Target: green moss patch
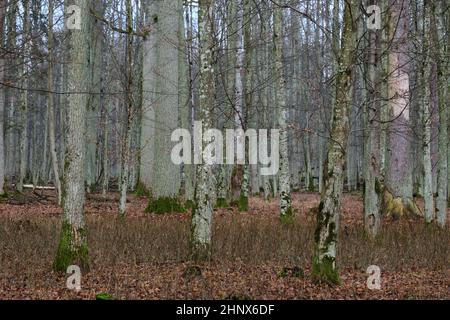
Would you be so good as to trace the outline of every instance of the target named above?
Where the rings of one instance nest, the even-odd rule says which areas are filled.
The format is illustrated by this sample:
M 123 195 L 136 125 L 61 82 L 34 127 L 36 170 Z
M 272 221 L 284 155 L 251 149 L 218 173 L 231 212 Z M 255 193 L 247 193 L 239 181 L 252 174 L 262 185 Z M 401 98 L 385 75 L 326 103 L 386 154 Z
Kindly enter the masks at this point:
M 229 206 L 229 205 L 226 199 L 224 198 L 217 198 L 215 206 L 216 209 L 223 208 L 228 208 Z
M 314 258 L 312 268 L 312 274 L 315 280 L 320 282 L 324 282 L 330 285 L 339 285 L 340 281 L 339 274 L 337 269 L 333 267 L 334 265 L 334 258 L 326 256 L 322 260 L 322 262 L 318 261 L 317 257 Z
M 244 196 L 245 195 L 240 195 L 238 202 L 238 207 L 239 211 L 248 211 L 248 197 Z
M 150 199 L 147 207 L 144 212 L 151 213 L 159 214 L 172 213 L 182 213 L 186 212 L 186 208 L 180 203 L 179 199 L 175 198 L 167 197 L 161 197 L 155 200 L 153 199 Z
M 136 187 L 135 194 L 138 197 L 150 197 L 151 194 L 149 190 L 147 189 L 143 183 L 139 182 Z
M 114 296 L 108 293 L 103 292 L 96 295 L 96 300 L 115 300 Z
M 86 241 L 86 233 L 84 229 L 80 229 L 76 230 L 73 226 L 66 222 L 63 223 L 60 235 L 60 239 L 56 256 L 53 266 L 53 270 L 60 272 L 66 272 L 68 266 L 72 265 L 76 265 L 85 271 L 89 270 L 88 247 Z M 76 237 L 80 240 L 75 241 Z

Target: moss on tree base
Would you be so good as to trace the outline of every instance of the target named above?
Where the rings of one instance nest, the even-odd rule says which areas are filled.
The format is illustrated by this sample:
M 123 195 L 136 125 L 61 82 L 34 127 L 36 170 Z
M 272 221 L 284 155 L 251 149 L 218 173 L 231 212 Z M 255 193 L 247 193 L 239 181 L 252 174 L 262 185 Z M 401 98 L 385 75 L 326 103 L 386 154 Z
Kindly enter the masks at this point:
M 240 195 L 238 203 L 238 207 L 239 211 L 248 211 L 248 197 L 243 195 Z
M 340 280 L 338 270 L 334 266 L 334 258 L 326 256 L 320 262 L 318 257 L 314 257 L 313 261 L 312 270 L 312 274 L 315 279 L 321 282 L 327 283 L 331 285 L 340 285 Z
M 287 225 L 293 224 L 294 220 L 294 217 L 293 212 L 291 207 L 289 207 L 286 212 L 285 214 L 280 215 L 280 220 L 282 224 Z
M 143 183 L 139 182 L 136 187 L 135 194 L 138 197 L 150 197 L 151 194 L 149 190 L 147 189 Z
M 224 198 L 217 198 L 215 206 L 216 209 L 224 208 L 228 208 L 229 206 L 229 205 L 226 199 Z
M 167 197 L 161 197 L 155 200 L 153 199 L 150 199 L 147 207 L 144 212 L 151 213 L 159 214 L 172 213 L 182 213 L 186 212 L 186 208 L 180 203 L 179 199 L 175 198 Z
M 86 240 L 86 233 L 84 229 L 77 229 L 68 223 L 64 221 L 61 230 L 60 239 L 56 256 L 53 266 L 53 270 L 60 272 L 66 272 L 68 266 L 73 265 L 79 266 L 82 270 L 87 271 L 89 270 L 89 263 L 88 248 Z

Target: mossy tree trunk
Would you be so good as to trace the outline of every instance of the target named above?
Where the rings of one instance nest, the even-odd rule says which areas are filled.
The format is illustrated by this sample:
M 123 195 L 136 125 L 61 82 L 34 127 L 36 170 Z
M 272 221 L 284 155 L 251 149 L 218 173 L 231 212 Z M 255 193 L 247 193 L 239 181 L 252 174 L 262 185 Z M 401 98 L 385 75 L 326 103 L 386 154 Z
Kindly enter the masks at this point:
M 408 34 L 409 22 L 409 0 L 401 1 L 388 0 L 388 41 L 390 41 L 387 66 L 387 93 L 388 103 L 386 115 L 388 127 L 386 153 L 386 174 L 385 185 L 386 191 L 392 195 L 393 203 L 384 203 L 383 206 L 393 208 L 391 214 L 395 216 L 401 216 L 405 213 L 416 215 L 421 214 L 413 200 L 411 154 L 410 101 L 410 94 L 409 90 L 410 82 L 408 73 L 410 65 Z
M 336 78 L 336 92 L 333 107 L 333 114 L 331 128 L 331 132 L 326 161 L 324 183 L 324 188 L 321 197 L 317 218 L 317 223 L 315 233 L 315 245 L 312 271 L 314 276 L 321 280 L 335 284 L 339 283 L 339 277 L 336 265 L 336 248 L 339 225 L 339 218 L 344 175 L 344 167 L 346 155 L 349 126 L 348 117 L 352 94 L 351 90 L 355 40 L 354 42 L 355 27 L 354 18 L 358 11 L 355 6 L 345 1 L 344 22 L 340 54 L 338 58 L 338 66 Z
M 276 102 L 278 126 L 280 131 L 279 151 L 280 157 L 280 170 L 279 174 L 280 192 L 280 216 L 282 221 L 287 221 L 291 220 L 293 214 L 291 204 L 290 177 L 288 146 L 288 125 L 287 123 L 289 114 L 286 102 L 286 76 L 284 71 L 283 62 L 283 9 L 275 6 L 274 11 L 274 22 L 273 26 L 274 30 L 273 34 L 274 40 L 274 49 L 276 92 Z
M 67 33 L 69 38 L 67 42 L 68 46 L 67 51 L 69 58 L 67 62 L 67 88 L 68 92 L 66 115 L 66 130 L 65 134 L 66 146 L 65 166 L 63 184 L 63 220 L 58 249 L 54 263 L 54 270 L 65 272 L 69 265 L 77 265 L 85 270 L 89 268 L 88 257 L 88 250 L 86 234 L 86 227 L 84 213 L 85 194 L 84 175 L 86 115 L 88 98 L 87 91 L 89 60 L 89 4 L 89 0 L 68 0 L 65 5 L 77 5 L 80 9 L 80 29 L 70 29 Z
M 215 87 L 214 82 L 213 52 L 215 48 L 213 33 L 214 19 L 214 0 L 200 0 L 198 17 L 199 21 L 200 71 L 200 103 L 198 111 L 199 118 L 203 123 L 204 131 L 211 127 L 212 122 L 210 109 L 213 104 Z M 211 196 L 211 187 L 212 166 L 204 163 L 197 165 L 196 172 L 196 183 L 194 199 L 195 204 L 193 210 L 191 228 L 191 242 L 190 244 L 191 256 L 194 260 L 204 260 L 210 258 L 211 236 L 212 228 L 213 206 Z M 203 147 L 210 143 L 204 134 L 203 139 Z

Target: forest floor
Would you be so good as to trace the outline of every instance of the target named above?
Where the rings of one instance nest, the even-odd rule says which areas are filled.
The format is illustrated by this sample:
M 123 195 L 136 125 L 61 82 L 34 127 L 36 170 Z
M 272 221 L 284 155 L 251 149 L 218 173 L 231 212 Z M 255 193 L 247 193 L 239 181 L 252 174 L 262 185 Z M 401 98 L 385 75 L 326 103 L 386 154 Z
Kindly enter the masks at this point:
M 129 195 L 126 219 L 118 219 L 117 194 L 108 194 L 105 199 L 100 195 L 89 195 L 86 206 L 91 272 L 82 275 L 81 291 L 76 292 L 66 289 L 67 275 L 52 272 L 52 263 L 59 237 L 61 211 L 56 204 L 51 191 L 29 193 L 0 200 L 0 299 L 94 299 L 98 293 L 108 293 L 118 299 L 450 299 L 450 229 L 441 230 L 433 225 L 426 226 L 421 219 L 384 220 L 380 236 L 374 241 L 367 238 L 362 227 L 362 197 L 357 194 L 345 194 L 343 201 L 338 248 L 338 262 L 342 285 L 332 286 L 315 281 L 310 274 L 315 222 L 314 209 L 319 203 L 319 194 L 299 193 L 293 195 L 295 220 L 291 226 L 279 223 L 277 199 L 268 203 L 258 198 L 250 198 L 249 212 L 241 213 L 234 208 L 215 210 L 211 262 L 195 265 L 188 259 L 189 213 L 158 215 L 146 213 L 147 199 Z M 366 270 L 372 264 L 381 268 L 381 290 L 369 290 L 366 284 L 368 276 Z

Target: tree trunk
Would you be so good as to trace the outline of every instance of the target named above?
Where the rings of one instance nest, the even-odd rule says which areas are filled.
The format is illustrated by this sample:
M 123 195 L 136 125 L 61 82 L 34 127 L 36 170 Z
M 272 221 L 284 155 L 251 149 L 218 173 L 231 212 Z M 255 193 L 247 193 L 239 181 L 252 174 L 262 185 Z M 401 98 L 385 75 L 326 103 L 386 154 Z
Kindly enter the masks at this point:
M 412 198 L 412 174 L 410 149 L 411 149 L 410 111 L 409 107 L 410 103 L 409 80 L 408 72 L 409 64 L 407 35 L 409 20 L 409 1 L 395 1 L 391 0 L 389 8 L 389 37 L 392 41 L 390 48 L 388 60 L 388 100 L 389 126 L 387 146 L 386 180 L 384 200 L 383 205 L 385 209 L 386 216 L 399 217 L 406 213 L 419 214 L 419 211 Z
M 344 23 L 341 44 L 341 53 L 338 59 L 338 66 L 336 82 L 336 91 L 333 109 L 333 115 L 331 129 L 331 137 L 329 143 L 325 168 L 324 187 L 318 210 L 315 237 L 315 245 L 312 271 L 314 276 L 329 283 L 339 283 L 339 277 L 336 265 L 336 248 L 339 226 L 339 218 L 344 175 L 345 154 L 347 145 L 349 127 L 348 116 L 352 95 L 351 84 L 352 86 L 352 73 L 354 54 L 354 35 L 356 31 L 355 25 L 352 17 L 356 15 L 358 11 L 355 6 L 345 1 L 344 18 Z
M 88 99 L 87 91 L 89 63 L 89 42 L 90 38 L 89 29 L 89 0 L 67 0 L 66 5 L 77 5 L 80 9 L 80 29 L 68 29 L 68 40 L 67 83 L 68 94 L 66 116 L 66 130 L 65 134 L 66 144 L 66 151 L 64 175 L 63 218 L 59 244 L 54 265 L 54 270 L 65 272 L 68 266 L 77 265 L 83 269 L 89 269 L 85 218 L 84 213 L 85 192 L 84 183 L 85 139 L 87 105 Z
M 436 217 L 438 225 L 444 229 L 447 217 L 447 196 L 448 180 L 447 176 L 448 172 L 448 161 L 447 157 L 448 149 L 448 113 L 446 100 L 448 96 L 448 85 L 447 80 L 449 75 L 448 68 L 448 60 L 445 62 L 445 45 L 438 40 L 444 38 L 444 32 L 445 28 L 444 23 L 444 7 L 442 2 L 438 9 L 435 2 L 431 1 L 431 33 L 433 48 L 432 58 L 436 61 L 437 69 L 437 75 L 439 119 L 438 154 L 438 177 L 437 182 Z
M 274 13 L 274 37 L 275 53 L 276 89 L 276 102 L 278 126 L 280 131 L 280 171 L 279 175 L 280 185 L 280 216 L 283 221 L 288 221 L 292 219 L 293 214 L 291 205 L 290 182 L 289 157 L 288 150 L 288 109 L 286 105 L 286 81 L 283 64 L 283 9 L 279 8 L 275 8 Z
M 27 171 L 28 141 L 28 88 L 29 78 L 28 69 L 30 54 L 29 49 L 30 45 L 29 43 L 30 39 L 28 38 L 30 33 L 29 8 L 29 0 L 24 0 L 23 5 L 24 9 L 23 36 L 22 42 L 23 46 L 23 54 L 21 76 L 22 81 L 20 97 L 21 110 L 20 146 L 20 157 L 19 180 L 17 186 L 18 191 L 22 193 L 25 176 Z
M 5 192 L 4 188 L 5 176 L 5 158 L 4 129 L 4 125 L 5 103 L 5 86 L 0 85 L 0 198 Z M 0 6 L 0 46 L 4 46 L 4 25 L 6 9 L 6 4 L 2 3 Z M 0 53 L 0 82 L 4 83 L 4 77 L 5 73 L 4 69 L 5 65 L 5 60 L 4 53 Z
M 126 200 L 129 181 L 129 177 L 131 154 L 131 141 L 133 130 L 134 104 L 133 95 L 133 36 L 131 33 L 133 29 L 133 15 L 131 3 L 131 0 L 126 0 L 126 26 L 127 30 L 126 41 L 126 49 L 125 56 L 126 60 L 125 64 L 126 72 L 125 103 L 126 107 L 125 135 L 123 139 L 122 155 L 121 160 L 121 176 L 119 188 L 120 193 L 119 208 L 119 215 L 123 217 L 126 213 Z
M 148 46 L 156 46 L 156 48 L 148 47 L 144 49 L 147 55 L 144 59 L 144 74 L 143 85 L 144 91 L 157 92 L 157 94 L 152 96 L 146 95 L 144 99 L 144 110 L 142 128 L 140 181 L 147 189 L 151 190 L 155 201 L 161 198 L 170 202 L 177 201 L 181 185 L 181 172 L 178 166 L 171 161 L 171 134 L 179 125 L 179 89 L 179 52 L 178 43 L 178 36 L 179 16 L 182 10 L 178 6 L 179 0 L 158 1 L 159 5 L 152 5 L 147 16 L 151 17 L 153 25 L 151 34 L 146 41 Z
M 91 30 L 90 57 L 91 68 L 90 69 L 90 83 L 89 88 L 91 92 L 89 98 L 87 116 L 87 128 L 86 151 L 86 183 L 88 188 L 88 192 L 92 191 L 93 186 L 96 181 L 97 175 L 97 151 L 98 119 L 98 115 L 101 103 L 102 103 L 102 80 L 104 71 L 103 68 L 103 48 L 103 22 L 100 21 L 92 15 L 89 17 Z M 97 0 L 92 2 L 91 8 L 97 15 L 104 16 L 104 0 Z
M 211 108 L 214 98 L 214 77 L 213 56 L 214 46 L 213 30 L 214 18 L 213 14 L 214 10 L 214 1 L 210 0 L 200 0 L 198 17 L 199 21 L 200 71 L 200 94 L 199 117 L 203 123 L 204 129 L 202 130 L 207 130 L 211 125 Z M 192 216 L 191 235 L 191 255 L 194 260 L 204 260 L 210 258 L 213 209 L 210 195 L 211 189 L 210 178 L 212 174 L 212 166 L 204 163 L 197 165 L 196 172 L 195 205 Z M 202 141 L 204 146 L 210 143 L 204 134 Z
M 54 0 L 49 0 L 48 17 L 49 21 L 48 32 L 48 50 L 49 54 L 48 59 L 49 60 L 48 65 L 48 115 L 49 137 L 50 149 L 52 164 L 55 185 L 58 198 L 58 205 L 61 205 L 61 184 L 58 165 L 59 165 L 57 156 L 56 143 L 56 133 L 55 129 L 56 123 L 54 102 L 53 87 L 53 74 L 54 56 L 53 52 L 54 48 L 53 33 L 53 26 Z
M 369 82 L 367 86 L 369 100 L 366 108 L 365 131 L 365 181 L 364 185 L 365 189 L 364 196 L 364 224 L 366 232 L 373 238 L 377 235 L 381 224 L 381 216 L 380 205 L 382 180 L 380 174 L 380 155 L 379 150 L 380 128 L 379 124 L 376 120 L 380 115 L 380 95 L 379 76 L 380 70 L 377 68 L 380 62 L 378 59 L 380 53 L 379 44 L 380 31 L 376 30 L 369 30 L 368 74 Z
M 423 185 L 424 209 L 425 221 L 430 224 L 434 218 L 434 205 L 432 175 L 431 148 L 431 123 L 432 103 L 430 83 L 431 75 L 430 44 L 430 31 L 431 9 L 430 4 L 426 1 L 424 8 L 424 18 L 423 53 L 423 62 L 421 68 L 421 75 L 419 85 L 423 91 L 422 100 L 420 105 L 423 130 L 422 144 L 423 164 Z

